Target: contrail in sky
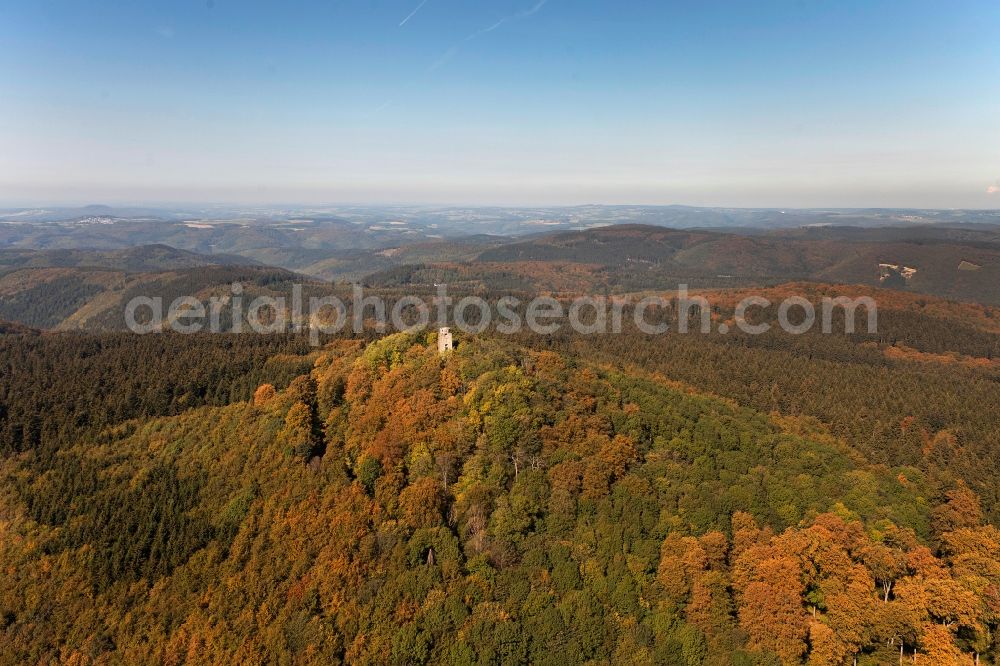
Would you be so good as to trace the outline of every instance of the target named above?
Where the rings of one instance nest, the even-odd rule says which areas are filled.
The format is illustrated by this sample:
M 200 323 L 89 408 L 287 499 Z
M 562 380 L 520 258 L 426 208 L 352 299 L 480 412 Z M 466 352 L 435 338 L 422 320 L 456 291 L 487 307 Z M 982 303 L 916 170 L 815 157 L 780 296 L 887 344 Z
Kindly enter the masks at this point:
M 451 47 L 427 67 L 422 75 L 410 81 L 404 88 L 410 88 L 417 84 L 420 79 L 447 63 L 460 52 L 463 45 L 483 35 L 494 31 L 509 22 L 529 17 L 537 13 L 547 4 L 548 0 L 538 0 L 532 7 L 501 18 L 492 24 L 471 33 Z M 424 6 L 428 0 L 423 0 L 399 25 L 403 25 Z M 373 113 L 378 113 L 391 105 L 391 98 L 376 108 Z
M 403 26 L 426 4 L 428 0 L 422 0 L 416 8 L 399 23 L 399 27 Z
M 430 65 L 427 70 L 429 72 L 438 68 L 450 61 L 459 51 L 462 45 L 471 41 L 482 35 L 492 32 L 508 22 L 517 20 L 529 17 L 541 10 L 549 0 L 538 0 L 535 5 L 530 8 L 502 18 L 489 26 L 478 30 L 468 35 L 460 42 L 454 45 L 437 60 Z

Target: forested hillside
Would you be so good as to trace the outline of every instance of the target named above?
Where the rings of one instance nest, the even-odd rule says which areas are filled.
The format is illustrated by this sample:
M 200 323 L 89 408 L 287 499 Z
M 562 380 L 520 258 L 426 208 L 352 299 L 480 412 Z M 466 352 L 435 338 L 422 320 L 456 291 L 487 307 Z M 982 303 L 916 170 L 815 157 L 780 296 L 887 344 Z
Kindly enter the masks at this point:
M 565 350 L 531 349 L 501 339 L 462 338 L 456 351 L 441 356 L 432 335 L 397 334 L 373 342 L 333 341 L 317 354 L 296 357 L 294 339 L 264 362 L 258 349 L 246 369 L 257 385 L 250 400 L 245 383 L 215 368 L 223 393 L 167 383 L 131 408 L 117 408 L 99 423 L 74 423 L 72 409 L 36 438 L 9 448 L 0 467 L 0 650 L 8 663 L 420 663 L 825 664 L 889 664 L 903 658 L 926 664 L 994 663 L 1000 607 L 1000 531 L 986 522 L 980 500 L 962 479 L 915 460 L 880 461 L 812 416 L 750 408 L 674 381 L 665 363 L 640 369 Z M 38 381 L 63 362 L 51 385 L 87 383 L 86 368 L 116 366 L 114 347 L 96 347 L 96 361 L 17 359 L 41 337 L 6 336 L 4 364 L 19 368 L 16 382 Z M 19 397 L 5 375 L 4 410 Z M 117 405 L 110 381 L 104 404 Z
M 162 244 L 153 244 L 106 251 L 75 249 L 41 250 L 21 249 L 0 249 L 0 270 L 19 268 L 89 268 L 113 271 L 142 272 L 177 270 L 207 266 L 230 265 L 249 265 L 257 262 L 240 256 L 219 254 L 207 255 L 181 250 Z
M 205 265 L 192 268 L 173 270 L 130 271 L 85 267 L 25 267 L 0 270 L 0 318 L 41 329 L 102 331 L 127 331 L 125 316 L 126 306 L 133 297 L 161 298 L 166 309 L 175 298 L 194 297 L 206 304 L 213 295 L 228 303 L 233 294 L 231 286 L 238 282 L 249 301 L 260 295 L 290 295 L 294 284 L 301 284 L 306 295 L 331 292 L 329 286 L 283 269 L 248 265 Z M 227 311 L 223 313 L 222 327 L 228 329 L 232 320 Z
M 565 286 L 551 276 L 571 265 L 585 274 L 577 277 L 577 291 L 608 289 L 617 293 L 648 289 L 670 289 L 683 282 L 698 287 L 735 287 L 801 280 L 881 286 L 984 304 L 1000 305 L 1000 241 L 995 227 L 960 229 L 944 227 L 868 230 L 837 229 L 810 229 L 773 232 L 746 230 L 742 233 L 661 228 L 647 225 L 617 225 L 581 231 L 566 231 L 508 243 L 482 251 L 473 261 L 465 263 L 454 281 L 469 282 L 482 273 L 496 274 L 492 284 L 503 284 L 503 270 L 530 282 L 536 289 L 565 290 Z M 412 283 L 420 280 L 421 271 L 413 271 Z M 384 279 L 382 273 L 370 278 L 374 283 Z
M 675 287 L 679 282 L 702 288 L 738 287 L 802 280 L 882 286 L 971 302 L 1000 305 L 1000 232 L 994 211 L 938 211 L 929 216 L 891 211 L 748 211 L 668 208 L 658 210 L 624 207 L 622 215 L 609 217 L 598 210 L 570 209 L 546 211 L 552 217 L 523 218 L 527 211 L 480 211 L 485 217 L 514 215 L 498 226 L 473 224 L 461 234 L 454 227 L 454 212 L 443 215 L 429 211 L 351 211 L 354 221 L 325 216 L 213 219 L 198 221 L 104 218 L 48 223 L 3 224 L 0 228 L 0 273 L 18 268 L 84 268 L 143 273 L 218 265 L 266 264 L 325 280 L 363 282 L 378 287 L 446 282 L 455 287 L 615 293 Z
M 1000 525 L 1000 371 L 1000 337 L 993 309 L 880 290 L 871 292 L 878 303 L 878 332 L 868 334 L 859 316 L 855 333 L 826 335 L 816 330 L 795 337 L 778 330 L 774 312 L 766 313 L 758 321 L 771 324 L 773 329 L 762 335 L 731 333 L 645 335 L 627 322 L 620 334 L 575 335 L 565 330 L 549 337 L 525 333 L 519 340 L 532 348 L 572 354 L 613 365 L 625 372 L 655 372 L 763 412 L 817 418 L 873 462 L 888 465 L 914 465 L 933 475 L 963 479 L 983 497 L 986 511 L 994 523 Z M 752 292 L 776 300 L 801 293 L 817 304 L 821 295 L 851 294 L 841 287 L 788 285 Z M 715 322 L 731 321 L 733 303 L 750 291 L 708 293 Z M 843 319 L 834 319 L 832 330 L 845 331 Z M 664 319 L 674 325 L 668 310 Z

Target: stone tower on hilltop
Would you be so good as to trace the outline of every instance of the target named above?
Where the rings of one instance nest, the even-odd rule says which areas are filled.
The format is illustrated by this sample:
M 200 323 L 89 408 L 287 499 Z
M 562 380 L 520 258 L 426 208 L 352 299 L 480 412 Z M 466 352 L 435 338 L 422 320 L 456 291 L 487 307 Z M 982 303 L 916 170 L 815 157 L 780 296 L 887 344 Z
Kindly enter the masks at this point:
M 443 327 L 439 329 L 438 338 L 438 347 L 439 353 L 443 354 L 448 351 L 450 351 L 454 348 L 452 335 L 449 327 Z

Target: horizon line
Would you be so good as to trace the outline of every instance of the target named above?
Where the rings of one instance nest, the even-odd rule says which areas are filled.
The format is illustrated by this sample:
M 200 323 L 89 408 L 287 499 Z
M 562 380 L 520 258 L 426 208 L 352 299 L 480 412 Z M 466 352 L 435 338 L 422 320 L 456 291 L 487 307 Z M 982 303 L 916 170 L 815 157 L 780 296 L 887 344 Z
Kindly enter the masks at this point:
M 38 201 L 22 202 L 0 200 L 0 210 L 24 210 L 40 208 L 64 209 L 81 208 L 162 208 L 173 209 L 190 207 L 301 208 L 299 209 L 330 207 L 393 208 L 449 209 L 492 209 L 519 210 L 536 208 L 553 209 L 601 208 L 683 208 L 697 210 L 800 211 L 967 211 L 1000 213 L 1000 206 L 988 207 L 963 206 L 871 205 L 811 205 L 807 206 L 699 204 L 673 203 L 608 203 L 598 202 L 576 203 L 513 203 L 399 202 L 344 201 L 311 202 L 277 201 L 264 202 L 211 200 L 158 200 L 150 198 L 143 200 L 113 200 L 108 203 L 97 201 Z

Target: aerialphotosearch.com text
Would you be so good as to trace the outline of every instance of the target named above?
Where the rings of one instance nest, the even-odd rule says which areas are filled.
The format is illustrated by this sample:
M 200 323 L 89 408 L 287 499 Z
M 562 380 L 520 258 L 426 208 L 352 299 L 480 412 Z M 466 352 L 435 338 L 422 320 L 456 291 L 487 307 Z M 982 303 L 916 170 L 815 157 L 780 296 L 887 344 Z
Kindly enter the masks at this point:
M 509 295 L 490 301 L 479 296 L 452 297 L 447 294 L 447 285 L 439 285 L 435 297 L 409 296 L 396 297 L 389 305 L 382 295 L 366 294 L 361 286 L 354 285 L 350 298 L 344 299 L 334 295 L 304 297 L 302 285 L 293 285 L 289 295 L 258 295 L 250 300 L 241 283 L 232 283 L 227 294 L 202 300 L 192 296 L 182 296 L 166 304 L 160 296 L 136 296 L 127 303 L 124 314 L 126 326 L 134 333 L 145 334 L 169 330 L 184 334 L 203 332 L 238 333 L 249 331 L 261 334 L 308 332 L 312 343 L 319 346 L 321 334 L 336 334 L 348 326 L 356 335 L 371 329 L 378 331 L 410 331 L 430 327 L 433 318 L 435 327 L 453 327 L 471 335 L 491 328 L 502 334 L 514 334 L 527 330 L 537 334 L 553 334 L 566 326 L 580 335 L 620 333 L 624 322 L 631 322 L 643 334 L 659 335 L 671 332 L 729 333 L 734 327 L 747 335 L 764 334 L 775 326 L 762 313 L 776 313 L 776 325 L 788 334 L 799 335 L 814 329 L 818 319 L 823 333 L 833 333 L 834 312 L 841 308 L 844 333 L 854 333 L 856 314 L 864 312 L 869 335 L 877 331 L 877 305 L 872 297 L 824 297 L 817 306 L 803 296 L 790 296 L 776 304 L 761 295 L 749 295 L 737 303 L 727 321 L 713 321 L 711 304 L 705 296 L 690 293 L 683 283 L 672 297 L 650 296 L 635 300 L 625 297 L 581 296 L 567 300 L 541 295 L 526 301 Z

